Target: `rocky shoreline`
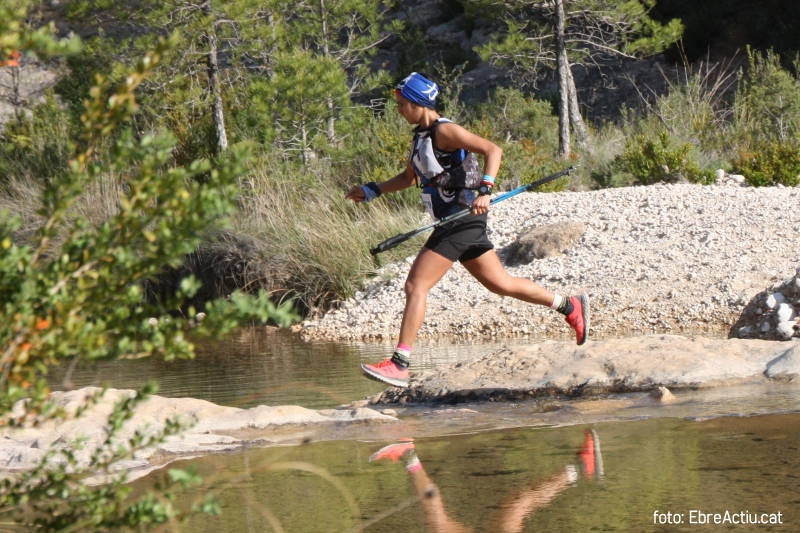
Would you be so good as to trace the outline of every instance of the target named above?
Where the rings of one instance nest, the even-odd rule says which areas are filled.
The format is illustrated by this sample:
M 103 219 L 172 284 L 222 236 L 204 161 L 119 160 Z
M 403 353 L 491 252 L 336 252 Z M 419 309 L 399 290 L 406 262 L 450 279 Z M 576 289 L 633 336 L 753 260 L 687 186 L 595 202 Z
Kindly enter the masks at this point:
M 497 350 L 468 362 L 460 362 L 412 375 L 407 389 L 392 388 L 348 407 L 382 404 L 450 404 L 481 401 L 507 401 L 540 398 L 570 399 L 589 396 L 652 391 L 661 391 L 659 398 L 670 397 L 669 390 L 690 390 L 720 386 L 762 383 L 766 381 L 795 381 L 800 375 L 800 340 L 784 343 L 758 340 L 690 338 L 673 335 L 647 335 L 633 338 L 601 340 L 578 347 L 572 343 L 561 341 L 547 341 L 522 348 Z
M 799 335 L 796 309 L 800 297 L 800 188 L 751 188 L 731 181 L 713 186 L 677 184 L 611 189 L 585 192 L 527 193 L 493 207 L 489 217 L 489 235 L 511 275 L 531 278 L 546 288 L 563 294 L 588 293 L 592 304 L 592 333 L 600 338 L 645 333 L 715 332 L 719 336 L 784 340 Z M 429 295 L 426 319 L 420 331 L 420 338 L 455 336 L 465 338 L 522 336 L 533 338 L 566 338 L 570 333 L 560 316 L 549 309 L 490 294 L 457 263 Z M 351 340 L 386 340 L 396 338 L 404 303 L 403 283 L 414 257 L 387 266 L 352 299 L 341 303 L 317 320 L 304 321 L 301 334 L 304 339 Z M 564 223 L 581 223 L 586 227 L 581 237 L 565 252 L 521 264 L 507 264 L 519 238 L 535 228 Z M 784 333 L 779 333 L 778 311 L 783 323 Z
M 141 431 L 148 435 L 155 435 L 164 430 L 169 419 L 176 419 L 188 429 L 148 448 L 136 452 L 130 460 L 119 461 L 112 466 L 112 470 L 128 470 L 130 480 L 140 477 L 175 460 L 205 455 L 238 451 L 250 446 L 263 446 L 300 443 L 304 441 L 358 438 L 375 426 L 396 421 L 395 417 L 366 408 L 314 410 L 296 406 L 261 406 L 249 409 L 222 406 L 203 400 L 188 398 L 170 398 L 151 396 L 136 407 L 133 415 L 116 435 L 114 443 L 125 448 L 135 432 Z M 38 463 L 49 450 L 73 450 L 79 465 L 88 466 L 91 454 L 107 439 L 107 421 L 115 403 L 136 393 L 131 390 L 107 389 L 97 403 L 91 406 L 78 418 L 71 416 L 63 420 L 51 420 L 34 427 L 0 429 L 0 471 L 12 472 L 28 470 Z M 73 414 L 101 389 L 89 387 L 78 390 L 53 393 L 53 399 L 67 414 Z M 64 457 L 58 455 L 47 463 L 52 466 L 64 461 Z M 74 446 L 79 439 L 85 439 L 82 446 Z

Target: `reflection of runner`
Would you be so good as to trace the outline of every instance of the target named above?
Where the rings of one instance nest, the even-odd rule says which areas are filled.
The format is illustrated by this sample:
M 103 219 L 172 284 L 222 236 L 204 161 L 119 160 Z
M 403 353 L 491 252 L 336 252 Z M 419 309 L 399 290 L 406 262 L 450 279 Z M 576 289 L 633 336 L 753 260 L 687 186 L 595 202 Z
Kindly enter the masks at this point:
M 568 464 L 562 471 L 547 478 L 538 484 L 524 490 L 500 509 L 497 526 L 489 529 L 507 533 L 519 533 L 522 529 L 525 521 L 536 509 L 544 507 L 568 487 L 575 484 L 581 475 L 587 479 L 603 478 L 603 471 L 599 440 L 594 430 L 586 430 L 583 443 L 576 455 L 579 460 L 579 465 Z M 426 519 L 426 528 L 432 533 L 471 533 L 472 529 L 450 518 L 445 510 L 440 493 L 423 468 L 416 454 L 414 442 L 403 442 L 381 448 L 369 458 L 369 462 L 385 459 L 394 461 L 403 460 L 407 471 L 411 477 L 418 497 L 422 503 Z

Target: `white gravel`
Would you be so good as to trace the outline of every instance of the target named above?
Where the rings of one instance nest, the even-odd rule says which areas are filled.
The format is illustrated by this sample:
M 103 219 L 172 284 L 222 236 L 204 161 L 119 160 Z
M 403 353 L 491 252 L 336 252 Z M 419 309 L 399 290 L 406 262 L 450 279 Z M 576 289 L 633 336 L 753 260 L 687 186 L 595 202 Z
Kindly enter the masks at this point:
M 704 186 L 681 184 L 611 189 L 589 192 L 527 193 L 496 205 L 489 213 L 489 235 L 502 259 L 504 250 L 522 231 L 556 222 L 581 221 L 589 228 L 579 243 L 566 254 L 507 269 L 511 275 L 530 278 L 546 288 L 563 294 L 588 293 L 592 306 L 592 333 L 599 336 L 618 336 L 641 332 L 692 332 L 714 330 L 725 333 L 738 318 L 750 300 L 770 286 L 788 282 L 797 277 L 800 264 L 800 188 L 755 188 L 730 185 Z M 526 335 L 556 338 L 570 334 L 562 317 L 550 309 L 494 295 L 473 279 L 458 263 L 429 294 L 426 319 L 419 337 L 460 336 L 473 337 Z M 303 323 L 303 337 L 335 340 L 390 339 L 397 337 L 404 304 L 403 287 L 413 256 L 402 263 L 387 266 L 354 298 L 327 312 L 321 319 Z

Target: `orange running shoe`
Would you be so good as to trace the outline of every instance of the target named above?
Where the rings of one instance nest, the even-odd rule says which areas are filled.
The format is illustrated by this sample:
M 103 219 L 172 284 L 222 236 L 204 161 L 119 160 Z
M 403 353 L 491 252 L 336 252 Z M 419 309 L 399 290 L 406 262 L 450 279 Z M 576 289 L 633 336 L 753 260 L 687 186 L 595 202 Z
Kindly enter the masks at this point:
M 369 457 L 369 462 L 371 462 L 383 459 L 390 459 L 395 462 L 401 459 L 407 452 L 415 450 L 415 446 L 413 442 L 404 442 L 389 445 L 382 448 Z
M 407 368 L 402 368 L 390 358 L 386 358 L 383 362 L 373 365 L 365 364 L 361 364 L 361 368 L 366 377 L 371 379 L 398 387 L 408 387 L 409 372 Z
M 578 345 L 582 345 L 586 342 L 588 335 L 590 326 L 589 305 L 588 295 L 582 293 L 581 295 L 568 297 L 574 309 L 570 314 L 565 316 L 565 321 L 576 331 L 576 340 Z

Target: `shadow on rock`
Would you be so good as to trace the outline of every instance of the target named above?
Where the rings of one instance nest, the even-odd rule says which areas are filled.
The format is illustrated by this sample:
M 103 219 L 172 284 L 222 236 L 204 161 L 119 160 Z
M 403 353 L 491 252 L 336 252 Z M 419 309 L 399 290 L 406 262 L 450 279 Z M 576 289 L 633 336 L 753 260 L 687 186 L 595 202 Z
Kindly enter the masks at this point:
M 729 331 L 729 338 L 775 340 L 787 341 L 795 337 L 800 337 L 800 324 L 797 311 L 800 306 L 800 267 L 794 277 L 784 280 L 768 289 L 757 294 L 746 306 L 742 314 Z

